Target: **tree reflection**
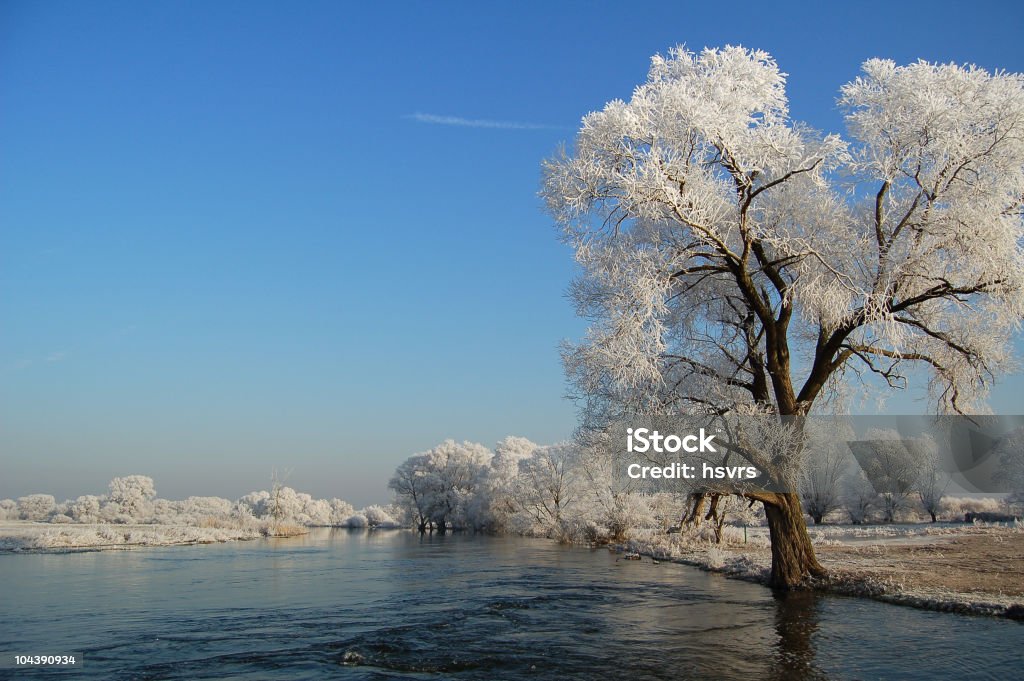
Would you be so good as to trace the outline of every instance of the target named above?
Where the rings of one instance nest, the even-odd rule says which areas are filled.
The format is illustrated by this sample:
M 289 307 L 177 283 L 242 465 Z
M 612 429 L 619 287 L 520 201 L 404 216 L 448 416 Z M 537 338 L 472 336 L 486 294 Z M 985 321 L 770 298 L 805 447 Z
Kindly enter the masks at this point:
M 768 678 L 780 681 L 824 681 L 829 677 L 815 665 L 815 652 L 813 639 L 818 629 L 820 620 L 819 601 L 818 595 L 810 591 L 799 590 L 786 592 L 775 592 L 776 611 L 775 627 L 778 638 Z

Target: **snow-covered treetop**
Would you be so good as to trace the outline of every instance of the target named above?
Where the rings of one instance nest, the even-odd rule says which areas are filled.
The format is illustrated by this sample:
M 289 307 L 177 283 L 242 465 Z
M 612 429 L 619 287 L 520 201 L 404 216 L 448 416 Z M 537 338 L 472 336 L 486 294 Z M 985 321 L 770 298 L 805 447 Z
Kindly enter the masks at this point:
M 933 391 L 940 409 L 978 409 L 993 378 L 1013 367 L 1008 342 L 1024 314 L 1024 267 L 1021 199 L 1024 194 L 1024 81 L 1020 75 L 921 62 L 903 67 L 879 59 L 865 62 L 863 75 L 840 91 L 852 139 L 823 134 L 789 118 L 784 75 L 768 53 L 737 47 L 692 52 L 679 48 L 653 58 L 647 79 L 627 102 L 616 100 L 584 118 L 573 150 L 545 163 L 542 194 L 585 272 L 570 289 L 580 314 L 593 322 L 585 341 L 565 353 L 567 371 L 597 418 L 624 411 L 731 410 L 742 404 L 782 414 L 809 413 L 819 397 L 833 395 L 846 370 L 877 372 L 892 386 L 903 386 L 902 364 L 918 364 L 931 369 Z

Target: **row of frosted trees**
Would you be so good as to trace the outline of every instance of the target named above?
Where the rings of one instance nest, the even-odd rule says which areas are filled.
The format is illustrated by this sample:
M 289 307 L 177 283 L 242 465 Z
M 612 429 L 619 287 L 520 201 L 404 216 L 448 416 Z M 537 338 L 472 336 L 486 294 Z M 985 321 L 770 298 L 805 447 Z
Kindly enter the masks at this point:
M 341 499 L 317 499 L 276 482 L 269 490 L 254 491 L 235 501 L 217 497 L 189 497 L 183 500 L 158 499 L 153 479 L 142 474 L 113 478 L 105 495 L 84 495 L 60 503 L 50 494 L 30 494 L 16 500 L 8 499 L 0 500 L 0 519 L 13 519 L 57 523 L 123 523 L 168 524 L 196 526 L 245 523 L 255 521 L 269 521 L 307 526 L 375 527 L 396 527 L 399 523 L 394 517 L 396 509 L 375 505 L 359 510 Z
M 541 446 L 524 438 L 509 436 L 497 444 L 493 452 L 481 444 L 448 440 L 428 451 L 410 457 L 398 467 L 389 484 L 406 523 L 421 532 L 460 529 L 553 537 L 562 541 L 587 542 L 624 539 L 635 528 L 669 528 L 679 525 L 690 502 L 685 495 L 637 493 L 613 477 L 613 461 L 598 450 L 571 443 Z M 745 504 L 730 504 L 735 520 L 756 522 Z M 726 503 L 721 504 L 719 518 L 725 518 Z
M 466 530 L 544 536 L 572 542 L 622 540 L 638 529 L 670 530 L 704 524 L 703 534 L 720 542 L 727 525 L 761 525 L 765 514 L 737 495 L 704 493 L 698 487 L 673 493 L 641 493 L 613 475 L 614 461 L 600 450 L 573 443 L 540 446 L 525 438 L 510 436 L 499 442 L 492 450 L 479 443 L 448 440 L 428 451 L 411 456 L 399 465 L 390 481 L 398 517 L 403 524 L 423 532 Z M 864 470 L 845 447 L 821 453 L 806 468 L 799 484 L 804 511 L 817 525 L 825 521 L 861 523 L 948 519 L 961 520 L 965 512 L 999 512 L 1006 504 L 994 498 L 946 497 L 949 478 L 940 468 L 928 439 L 908 441 L 894 433 L 877 431 L 867 434 L 879 449 L 869 470 Z
M 940 519 L 959 520 L 969 513 L 1016 514 L 1024 495 L 1017 491 L 999 499 L 991 497 L 951 497 L 946 495 L 951 485 L 950 475 L 944 469 L 938 446 L 930 435 L 907 438 L 890 429 L 872 429 L 866 433 L 863 440 L 851 443 L 852 450 L 843 444 L 844 437 L 833 438 L 829 446 L 818 448 L 817 455 L 806 464 L 800 475 L 800 495 L 804 510 L 819 525 L 828 517 L 860 524 L 874 520 L 890 523 L 920 517 L 936 522 Z M 1023 488 L 1021 447 L 1024 442 L 1021 432 L 1016 432 L 1002 442 L 998 474 L 1006 479 L 999 482 L 1012 488 Z

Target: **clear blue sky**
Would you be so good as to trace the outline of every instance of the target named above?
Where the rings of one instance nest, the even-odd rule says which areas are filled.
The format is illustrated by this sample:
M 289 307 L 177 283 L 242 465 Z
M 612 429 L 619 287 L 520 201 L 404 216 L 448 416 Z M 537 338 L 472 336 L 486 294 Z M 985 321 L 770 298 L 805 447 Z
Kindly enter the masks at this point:
M 0 2 L 0 498 L 42 491 L 65 497 L 102 492 L 111 476 L 134 473 L 151 475 L 163 497 L 209 494 L 231 497 L 268 486 L 271 468 L 292 469 L 289 484 L 318 496 L 341 496 L 358 505 L 386 499 L 385 482 L 398 461 L 447 437 L 492 443 L 509 432 L 548 442 L 571 435 L 575 408 L 567 400 L 556 344 L 583 331 L 563 295 L 574 269 L 537 197 L 540 161 L 571 138 L 581 116 L 643 81 L 650 56 L 682 42 L 694 48 L 732 43 L 769 50 L 788 74 L 793 115 L 825 130 L 843 130 L 834 96 L 868 57 L 954 61 L 1024 72 L 1024 9 L 1016 2 L 848 4 L 811 10 L 779 3 L 622 3 Z M 1016 379 L 996 393 L 997 409 L 1021 412 Z M 504 121 L 521 125 L 470 126 L 466 121 Z

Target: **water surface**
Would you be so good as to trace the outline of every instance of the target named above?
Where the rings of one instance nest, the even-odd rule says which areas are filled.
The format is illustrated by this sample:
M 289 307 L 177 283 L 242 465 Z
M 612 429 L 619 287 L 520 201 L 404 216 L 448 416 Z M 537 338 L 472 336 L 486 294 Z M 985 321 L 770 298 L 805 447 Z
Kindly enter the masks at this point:
M 678 565 L 618 560 L 610 551 L 561 546 L 544 540 L 474 536 L 420 537 L 412 533 L 318 530 L 305 537 L 214 545 L 81 553 L 0 555 L 0 653 L 83 652 L 83 668 L 32 673 L 34 677 L 125 679 L 437 679 L 719 679 L 1019 679 L 1024 626 L 1012 621 L 927 612 L 859 599 L 801 594 L 778 598 L 768 589 Z M 0 678 L 18 678 L 26 673 L 0 670 Z

